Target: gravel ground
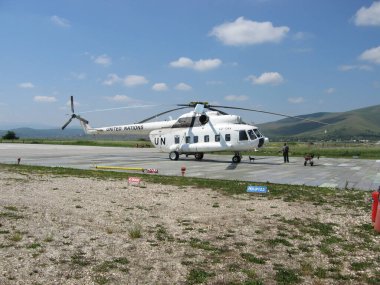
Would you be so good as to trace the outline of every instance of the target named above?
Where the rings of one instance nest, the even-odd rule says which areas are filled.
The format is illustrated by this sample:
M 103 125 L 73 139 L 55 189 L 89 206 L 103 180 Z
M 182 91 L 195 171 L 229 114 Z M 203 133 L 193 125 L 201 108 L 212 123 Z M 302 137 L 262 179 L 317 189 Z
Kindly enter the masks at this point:
M 320 206 L 305 202 L 285 202 L 280 199 L 271 200 L 266 197 L 246 194 L 231 197 L 208 189 L 150 184 L 140 187 L 130 185 L 125 181 L 17 173 L 0 170 L 0 284 L 194 284 L 198 283 L 217 284 L 359 284 L 380 282 L 379 267 L 380 238 L 372 230 L 369 223 L 369 211 L 344 207 Z

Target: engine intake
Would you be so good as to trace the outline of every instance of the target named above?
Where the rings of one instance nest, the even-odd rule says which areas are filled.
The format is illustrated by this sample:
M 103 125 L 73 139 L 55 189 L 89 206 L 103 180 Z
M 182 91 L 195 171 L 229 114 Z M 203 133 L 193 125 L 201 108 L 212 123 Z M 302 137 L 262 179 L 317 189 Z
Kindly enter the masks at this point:
M 201 123 L 203 125 L 207 123 L 208 123 L 209 119 L 209 117 L 207 115 L 203 114 L 199 117 L 200 124 Z

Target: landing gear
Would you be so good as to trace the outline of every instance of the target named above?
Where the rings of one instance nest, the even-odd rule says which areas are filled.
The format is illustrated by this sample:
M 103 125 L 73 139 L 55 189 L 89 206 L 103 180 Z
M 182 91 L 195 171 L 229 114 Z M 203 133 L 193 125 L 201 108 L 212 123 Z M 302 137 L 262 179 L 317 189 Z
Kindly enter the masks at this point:
M 203 159 L 204 153 L 195 153 L 195 159 L 198 160 L 202 160 Z
M 170 160 L 178 160 L 179 156 L 179 153 L 176 151 L 172 151 L 174 152 L 170 152 L 169 155 Z
M 235 163 L 240 163 L 241 161 L 242 156 L 241 156 L 239 152 L 236 152 L 232 159 L 232 162 Z

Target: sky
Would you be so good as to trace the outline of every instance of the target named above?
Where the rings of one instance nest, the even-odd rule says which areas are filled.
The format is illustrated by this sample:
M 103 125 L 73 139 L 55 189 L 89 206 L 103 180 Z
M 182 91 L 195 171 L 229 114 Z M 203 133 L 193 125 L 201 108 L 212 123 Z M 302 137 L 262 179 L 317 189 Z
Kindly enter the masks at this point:
M 321 112 L 340 112 L 380 104 L 380 1 L 350 0 L 227 0 L 66 0 L 58 1 L 0 0 L 0 126 L 61 127 L 70 115 L 69 98 L 72 94 L 75 99 L 75 112 L 88 119 L 93 127 L 133 123 L 180 104 L 196 101 L 205 101 L 211 104 L 251 108 L 292 115 L 297 115 Z M 280 118 L 257 113 L 228 111 L 242 116 L 248 122 L 260 123 Z M 112 109 L 100 112 L 86 112 L 101 109 Z M 182 113 L 178 112 L 170 115 L 174 118 Z M 71 125 L 78 127 L 80 123 L 76 122 Z

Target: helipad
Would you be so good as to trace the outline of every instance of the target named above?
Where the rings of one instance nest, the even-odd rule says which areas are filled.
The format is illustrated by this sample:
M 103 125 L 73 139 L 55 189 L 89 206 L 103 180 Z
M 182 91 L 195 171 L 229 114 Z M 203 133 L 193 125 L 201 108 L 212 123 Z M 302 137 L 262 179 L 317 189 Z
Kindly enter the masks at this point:
M 377 189 L 380 184 L 380 160 L 344 159 L 321 158 L 315 161 L 315 166 L 303 166 L 304 158 L 290 157 L 290 164 L 284 164 L 281 156 L 273 157 L 256 157 L 255 162 L 250 162 L 247 157 L 243 157 L 242 162 L 238 164 L 231 163 L 232 155 L 216 155 L 206 154 L 202 161 L 196 161 L 193 156 L 187 158 L 182 155 L 178 161 L 170 161 L 167 153 L 160 153 L 157 149 L 139 148 L 74 146 L 27 144 L 0 144 L 0 163 L 17 163 L 17 158 L 21 158 L 21 164 L 67 167 L 85 169 L 93 169 L 96 165 L 105 166 L 115 166 L 138 167 L 146 169 L 151 168 L 158 169 L 160 175 L 172 175 L 177 176 L 181 175 L 181 166 L 186 167 L 186 176 L 216 179 L 226 179 L 246 181 L 306 185 L 344 189 L 353 189 L 370 190 Z

